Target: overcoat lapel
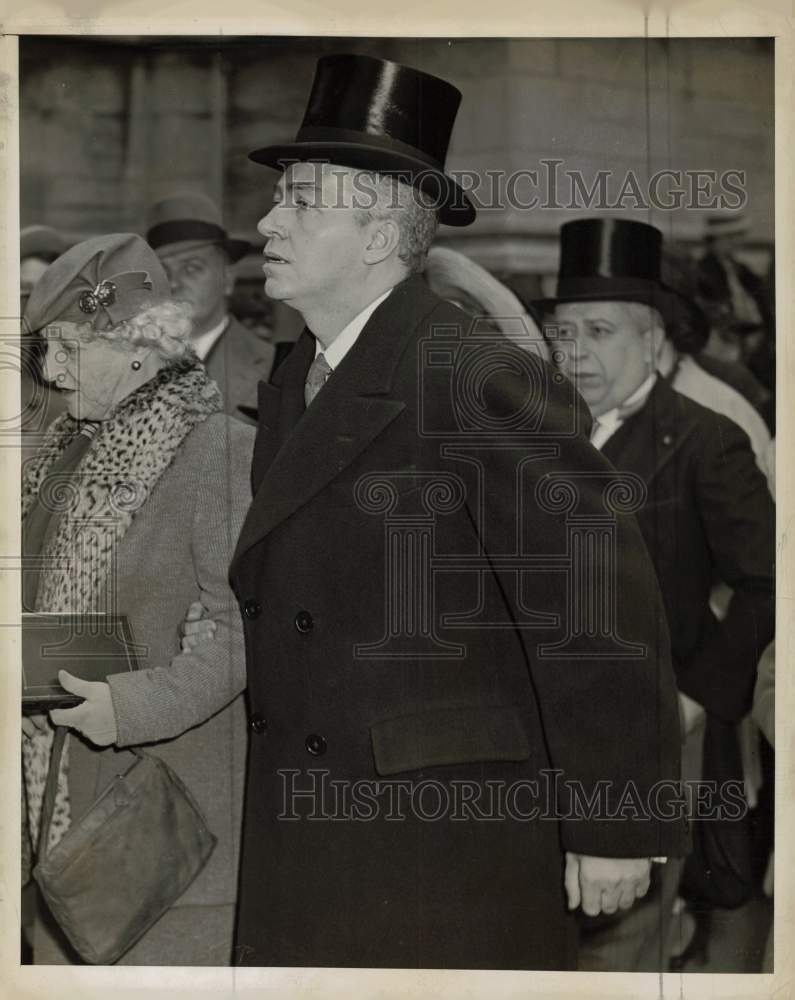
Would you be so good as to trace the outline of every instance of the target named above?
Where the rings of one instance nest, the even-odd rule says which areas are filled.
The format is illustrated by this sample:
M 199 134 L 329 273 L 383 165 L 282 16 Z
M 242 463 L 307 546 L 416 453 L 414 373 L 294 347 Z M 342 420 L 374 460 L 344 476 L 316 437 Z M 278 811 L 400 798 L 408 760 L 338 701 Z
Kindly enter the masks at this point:
M 659 377 L 646 403 L 641 409 L 626 420 L 604 445 L 603 453 L 618 470 L 630 470 L 641 476 L 648 486 L 662 471 L 674 457 L 679 449 L 695 428 L 695 424 L 685 418 L 677 404 L 677 393 L 663 379 Z
M 405 408 L 405 402 L 388 397 L 395 369 L 421 318 L 439 302 L 428 290 L 421 276 L 406 279 L 377 309 L 355 343 L 308 409 L 304 405 L 303 393 L 306 374 L 314 356 L 314 337 L 305 331 L 280 372 L 279 384 L 260 391 L 260 435 L 267 426 L 268 438 L 257 444 L 255 496 L 238 542 L 233 567 L 241 555 L 312 498 L 347 467 Z

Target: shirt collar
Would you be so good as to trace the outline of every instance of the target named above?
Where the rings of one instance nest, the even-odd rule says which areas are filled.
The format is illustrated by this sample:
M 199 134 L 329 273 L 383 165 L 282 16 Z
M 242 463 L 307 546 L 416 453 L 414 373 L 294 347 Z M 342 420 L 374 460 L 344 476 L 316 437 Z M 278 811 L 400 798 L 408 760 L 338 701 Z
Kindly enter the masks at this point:
M 195 338 L 191 342 L 191 347 L 200 360 L 204 361 L 209 355 L 212 349 L 225 330 L 229 322 L 229 316 L 225 315 L 217 325 Z
M 390 295 L 392 288 L 390 288 L 367 306 L 348 323 L 340 332 L 329 347 L 324 350 L 318 340 L 316 341 L 315 357 L 322 352 L 332 371 L 338 366 L 356 341 L 364 327 L 377 307 Z
M 627 411 L 634 412 L 642 408 L 658 377 L 656 371 L 650 374 L 647 378 L 621 405 L 606 412 L 593 420 L 591 439 L 595 446 L 600 449 L 625 420 L 627 416 Z
M 651 391 L 657 379 L 657 371 L 650 374 L 639 387 L 618 406 L 614 408 L 597 418 L 604 426 L 613 422 L 620 423 L 624 420 L 622 413 L 628 408 L 641 408 L 636 404 L 642 404 Z

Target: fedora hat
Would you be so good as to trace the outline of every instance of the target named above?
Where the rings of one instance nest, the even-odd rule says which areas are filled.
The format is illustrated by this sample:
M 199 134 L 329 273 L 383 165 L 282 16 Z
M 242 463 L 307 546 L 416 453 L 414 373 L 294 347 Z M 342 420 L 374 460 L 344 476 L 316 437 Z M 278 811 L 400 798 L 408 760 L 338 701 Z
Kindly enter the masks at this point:
M 254 162 L 282 170 L 293 161 L 325 162 L 395 176 L 425 192 L 439 210 L 440 222 L 463 227 L 475 220 L 476 210 L 462 188 L 444 170 L 450 137 L 461 98 L 460 90 L 447 82 L 429 74 L 392 62 L 363 55 L 341 54 L 319 58 L 304 118 L 294 141 L 259 148 L 248 155 Z
M 200 193 L 187 192 L 173 194 L 158 201 L 150 208 L 146 240 L 161 258 L 186 250 L 212 245 L 221 245 L 234 263 L 252 249 L 252 245 L 245 240 L 230 238 L 223 225 L 220 210 L 210 198 Z
M 559 302 L 616 301 L 636 302 L 655 308 L 663 318 L 668 335 L 681 350 L 694 354 L 703 347 L 709 334 L 709 327 L 703 314 L 694 301 L 665 282 L 662 277 L 663 249 L 662 233 L 654 226 L 639 221 L 608 218 L 574 220 L 561 226 L 560 262 L 555 297 L 537 300 L 534 304 L 541 312 L 550 312 Z M 688 327 L 687 347 L 676 344 L 677 333 Z
M 20 232 L 20 259 L 24 260 L 30 257 L 36 257 L 50 263 L 67 250 L 69 245 L 65 238 L 56 230 L 49 226 L 36 224 L 23 228 Z
M 707 216 L 704 232 L 705 239 L 710 241 L 724 237 L 735 236 L 744 236 L 748 234 L 750 228 L 747 218 L 741 212 L 724 213 Z

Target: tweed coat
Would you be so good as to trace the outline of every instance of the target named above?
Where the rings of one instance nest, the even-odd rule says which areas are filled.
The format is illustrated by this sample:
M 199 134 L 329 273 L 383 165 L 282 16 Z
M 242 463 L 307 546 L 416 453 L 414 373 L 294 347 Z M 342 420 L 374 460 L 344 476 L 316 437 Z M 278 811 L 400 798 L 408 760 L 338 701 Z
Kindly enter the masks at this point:
M 243 422 L 253 422 L 239 410 L 240 405 L 255 410 L 257 403 L 257 385 L 260 380 L 268 380 L 273 366 L 276 350 L 272 343 L 243 326 L 234 316 L 230 316 L 228 325 L 205 360 L 205 366 L 209 375 L 218 385 L 224 398 L 225 412 Z
M 252 470 L 254 498 L 238 543 L 230 574 L 244 616 L 251 730 L 235 955 L 238 964 L 402 967 L 567 968 L 574 962 L 563 890 L 563 849 L 598 855 L 640 857 L 684 852 L 687 834 L 684 820 L 633 822 L 613 809 L 629 782 L 644 796 L 657 780 L 678 778 L 678 716 L 663 611 L 651 564 L 632 516 L 617 516 L 615 555 L 620 592 L 612 634 L 630 646 L 568 634 L 567 588 L 575 576 L 559 564 L 567 555 L 567 505 L 577 491 L 584 520 L 604 518 L 595 481 L 614 472 L 581 432 L 590 423 L 582 401 L 566 380 L 555 381 L 549 366 L 501 339 L 461 344 L 470 320 L 413 276 L 397 286 L 371 317 L 356 343 L 306 411 L 302 389 L 316 344 L 306 330 L 274 380 L 259 389 L 259 427 Z M 599 779 L 607 783 L 611 815 L 558 814 L 544 800 L 544 770 L 552 767 L 591 790 Z M 540 808 L 501 809 L 485 800 L 490 787 L 496 796 L 521 787 Z M 456 818 L 448 803 L 465 787 L 479 801 Z M 516 555 L 549 558 L 532 572 L 516 572 Z M 552 486 L 573 471 L 581 474 L 578 487 Z M 390 807 L 381 797 L 406 793 L 411 801 Z M 551 648 L 569 637 L 578 649 Z
M 228 586 L 227 571 L 237 533 L 250 498 L 249 473 L 254 430 L 217 412 L 196 426 L 186 438 L 121 540 L 116 553 L 117 609 L 128 616 L 135 640 L 141 644 L 142 669 L 138 673 L 112 675 L 108 679 L 117 720 L 118 746 L 99 750 L 75 735 L 70 738 L 69 790 L 72 819 L 75 823 L 110 781 L 135 759 L 125 747 L 142 745 L 168 763 L 192 792 L 218 842 L 210 861 L 173 907 L 119 963 L 124 964 L 226 964 L 231 950 L 232 930 L 230 918 L 226 941 L 207 940 L 219 927 L 218 913 L 232 908 L 235 899 L 247 733 L 242 692 L 246 681 L 239 612 Z M 200 599 L 218 625 L 215 638 L 186 653 L 180 652 L 179 626 L 191 601 Z M 52 963 L 68 959 L 56 940 L 36 928 L 35 960 Z M 176 944 L 159 927 L 178 925 L 182 939 Z
M 758 662 L 774 631 L 774 507 L 764 475 L 759 471 L 747 434 L 733 421 L 676 392 L 666 381 L 658 379 L 644 407 L 626 420 L 604 446 L 603 453 L 619 470 L 631 470 L 644 478 L 648 498 L 636 515 L 656 567 L 670 628 L 673 663 L 679 688 L 723 722 L 737 722 L 749 711 Z M 709 606 L 710 591 L 717 579 L 734 590 L 725 618 L 719 622 Z

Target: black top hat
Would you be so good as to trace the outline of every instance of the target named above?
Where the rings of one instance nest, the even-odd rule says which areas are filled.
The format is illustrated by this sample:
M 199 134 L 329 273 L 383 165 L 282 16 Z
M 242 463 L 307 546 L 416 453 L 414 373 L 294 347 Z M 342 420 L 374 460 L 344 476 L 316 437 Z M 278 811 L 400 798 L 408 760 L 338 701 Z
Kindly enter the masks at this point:
M 426 192 L 440 212 L 440 222 L 463 227 L 475 220 L 475 209 L 462 188 L 444 170 L 450 136 L 462 95 L 456 87 L 436 77 L 396 63 L 367 56 L 345 54 L 319 58 L 305 116 L 294 142 L 257 149 L 248 155 L 255 162 L 282 169 L 294 161 L 321 161 L 396 176 Z
M 606 218 L 575 220 L 561 226 L 561 253 L 556 294 L 554 298 L 539 300 L 535 305 L 543 311 L 550 311 L 557 303 L 584 301 L 623 301 L 644 303 L 658 310 L 666 324 L 668 334 L 679 349 L 688 353 L 695 353 L 703 347 L 709 334 L 709 329 L 702 312 L 692 300 L 664 282 L 661 274 L 663 254 L 662 233 L 656 227 L 637 221 Z M 677 343 L 677 332 L 688 328 L 687 342 Z

